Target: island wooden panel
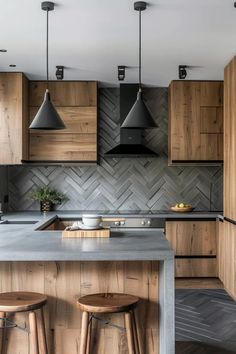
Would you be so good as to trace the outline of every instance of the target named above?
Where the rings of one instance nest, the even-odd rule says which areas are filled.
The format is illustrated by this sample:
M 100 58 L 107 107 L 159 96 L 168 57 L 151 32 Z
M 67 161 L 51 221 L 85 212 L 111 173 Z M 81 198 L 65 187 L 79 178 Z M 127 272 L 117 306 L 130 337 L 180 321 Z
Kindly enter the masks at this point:
M 224 85 L 225 90 L 224 95 L 224 215 L 228 218 L 236 221 L 236 182 L 235 184 L 236 178 L 236 119 L 236 57 L 234 57 L 232 61 L 226 67 L 224 76 L 225 80 Z
M 28 89 L 28 81 L 22 73 L 12 73 L 2 72 L 0 75 L 0 127 L 1 125 L 0 134 L 0 164 L 21 164 L 23 160 L 28 158 L 28 109 L 27 105 Z
M 198 162 L 203 161 L 216 161 L 223 160 L 223 152 L 222 148 L 223 134 L 223 82 L 219 81 L 214 82 L 210 81 L 172 81 L 169 87 L 169 154 L 169 163 L 188 162 L 194 161 Z
M 50 354 L 78 354 L 80 337 L 81 313 L 76 306 L 76 299 L 80 296 L 98 292 L 116 292 L 129 293 L 140 297 L 141 301 L 137 311 L 137 320 L 139 337 L 142 349 L 140 354 L 159 354 L 159 330 L 158 326 L 159 320 L 158 296 L 159 292 L 159 277 L 158 262 L 154 261 L 127 262 L 102 262 L 0 262 L 0 291 L 15 291 L 19 290 L 40 292 L 46 294 L 49 298 L 45 313 L 47 333 Z M 93 354 L 128 354 L 125 332 L 96 321 L 93 339 Z M 13 353 L 24 354 L 28 352 L 28 333 L 15 329 L 7 331 L 8 343 L 7 354 Z M 120 313 L 106 317 L 116 325 L 124 326 L 124 318 Z M 27 317 L 23 314 L 17 314 L 15 320 L 22 326 L 27 325 Z

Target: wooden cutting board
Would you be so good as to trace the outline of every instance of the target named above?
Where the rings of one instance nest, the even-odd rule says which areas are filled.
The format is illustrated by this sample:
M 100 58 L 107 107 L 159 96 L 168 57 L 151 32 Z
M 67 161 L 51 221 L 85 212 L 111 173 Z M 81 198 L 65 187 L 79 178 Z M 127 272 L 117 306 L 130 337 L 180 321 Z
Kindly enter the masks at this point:
M 90 230 L 85 230 L 79 229 L 81 230 L 74 230 L 72 231 L 68 230 L 64 230 L 62 233 L 62 238 L 109 238 L 110 236 L 110 229 L 106 229 Z

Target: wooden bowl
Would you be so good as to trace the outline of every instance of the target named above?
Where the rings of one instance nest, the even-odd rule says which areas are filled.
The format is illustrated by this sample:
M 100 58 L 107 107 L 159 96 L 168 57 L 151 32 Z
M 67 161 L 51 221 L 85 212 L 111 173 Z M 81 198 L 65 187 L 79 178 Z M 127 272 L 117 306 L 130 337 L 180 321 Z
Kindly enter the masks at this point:
M 194 208 L 192 206 L 188 206 L 183 208 L 171 207 L 171 209 L 172 211 L 177 212 L 183 213 L 188 212 L 192 212 Z

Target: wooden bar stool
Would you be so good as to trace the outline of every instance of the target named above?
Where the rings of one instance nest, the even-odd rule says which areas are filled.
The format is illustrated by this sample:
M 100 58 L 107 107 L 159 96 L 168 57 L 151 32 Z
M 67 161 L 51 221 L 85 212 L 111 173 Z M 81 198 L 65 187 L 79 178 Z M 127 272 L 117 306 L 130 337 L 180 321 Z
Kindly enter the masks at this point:
M 4 324 L 7 323 L 7 312 L 12 314 L 20 312 L 29 312 L 29 326 L 30 338 L 31 354 L 47 354 L 47 346 L 46 339 L 44 318 L 43 311 L 43 307 L 47 301 L 47 297 L 43 294 L 31 292 L 8 292 L 0 294 L 0 319 L 2 326 L 2 331 L 4 331 Z M 2 354 L 4 346 L 4 335 L 2 335 L 2 341 L 0 344 L 0 353 Z M 36 314 L 35 310 L 39 310 L 37 314 L 39 317 Z M 41 349 L 39 352 L 39 344 Z
M 82 321 L 80 343 L 80 354 L 89 354 L 91 343 L 90 344 L 91 336 L 92 322 L 93 314 L 104 313 L 124 313 L 125 317 L 125 325 L 126 329 L 128 346 L 128 350 L 129 354 L 140 354 L 137 332 L 136 322 L 135 321 L 134 310 L 139 302 L 139 298 L 135 296 L 130 295 L 121 293 L 101 293 L 95 294 L 88 295 L 81 297 L 77 300 L 77 305 L 82 311 Z

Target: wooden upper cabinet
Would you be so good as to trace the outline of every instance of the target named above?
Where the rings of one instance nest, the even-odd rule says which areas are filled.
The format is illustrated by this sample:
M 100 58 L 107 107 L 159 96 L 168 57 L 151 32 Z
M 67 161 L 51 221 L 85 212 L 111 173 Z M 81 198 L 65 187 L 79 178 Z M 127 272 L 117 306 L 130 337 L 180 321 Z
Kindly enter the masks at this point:
M 27 102 L 28 94 L 28 81 L 22 73 L 16 73 L 0 72 L 0 127 L 1 125 L 0 134 L 0 164 L 4 164 L 8 165 L 15 164 L 21 164 L 23 159 L 24 160 L 28 158 L 28 112 Z
M 198 163 L 215 162 L 219 162 L 223 160 L 223 81 L 172 81 L 169 87 L 169 154 L 169 164 L 193 162 Z
M 226 66 L 224 76 L 224 85 L 225 89 L 224 94 L 224 215 L 229 219 L 236 221 L 236 57 L 234 57 L 230 63 Z
M 61 117 L 66 125 L 66 129 L 56 131 L 34 130 L 30 130 L 29 149 L 29 161 L 34 162 L 97 162 L 97 82 L 71 81 L 50 81 L 48 85 L 52 101 Z M 47 84 L 46 82 L 40 81 L 31 81 L 29 87 L 29 111 L 30 121 L 32 121 L 42 102 Z
M 82 107 L 93 106 L 97 106 L 97 82 L 93 81 L 50 81 L 48 86 L 51 96 L 54 105 L 59 107 L 62 106 L 78 106 Z M 42 102 L 47 85 L 46 81 L 31 81 L 30 84 L 30 91 L 29 106 L 40 106 Z

